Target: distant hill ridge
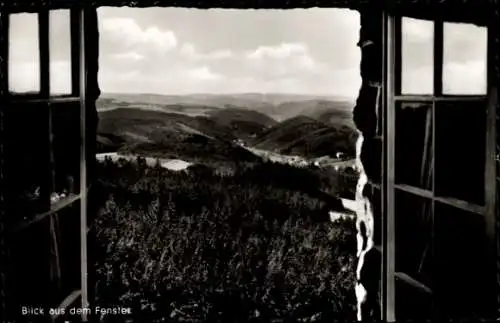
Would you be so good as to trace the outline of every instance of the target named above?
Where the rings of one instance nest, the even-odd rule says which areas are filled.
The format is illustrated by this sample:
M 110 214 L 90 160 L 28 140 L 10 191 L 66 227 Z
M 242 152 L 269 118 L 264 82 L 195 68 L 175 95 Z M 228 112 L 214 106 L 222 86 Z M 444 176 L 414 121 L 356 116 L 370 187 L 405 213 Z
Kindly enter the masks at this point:
M 351 127 L 344 125 L 335 127 L 322 122 L 307 116 L 298 116 L 286 120 L 278 124 L 271 128 L 252 143 L 254 147 L 260 149 L 268 150 L 288 155 L 300 155 L 308 157 L 319 157 L 327 155 L 334 156 L 337 152 L 341 152 L 350 156 L 354 156 L 354 150 L 357 134 Z
M 267 115 L 278 121 L 282 121 L 289 118 L 299 115 L 307 115 L 316 118 L 321 118 L 326 113 L 335 111 L 335 115 L 340 116 L 344 119 L 348 120 L 352 120 L 352 110 L 354 106 L 354 100 L 332 96 L 301 95 L 289 94 L 260 94 L 254 93 L 232 94 L 204 94 L 182 95 L 136 94 L 117 94 L 103 93 L 97 102 L 98 110 L 103 110 L 111 106 L 138 107 L 152 109 L 161 109 L 172 112 L 181 112 L 191 110 L 197 110 L 201 113 L 202 110 L 211 111 L 218 109 L 223 109 L 227 107 L 258 111 Z
M 194 152 L 188 146 L 205 144 L 204 150 L 219 155 L 221 147 L 228 153 L 237 147 L 230 148 L 236 140 L 242 141 L 247 145 L 280 153 L 293 154 L 315 157 L 334 154 L 340 151 L 350 155 L 353 149 L 356 136 L 352 119 L 352 103 L 333 98 L 302 95 L 245 93 L 232 95 L 190 95 L 122 94 L 103 94 L 97 103 L 101 121 L 99 127 L 99 142 L 102 149 L 141 149 L 145 147 L 149 150 L 175 146 L 177 150 Z

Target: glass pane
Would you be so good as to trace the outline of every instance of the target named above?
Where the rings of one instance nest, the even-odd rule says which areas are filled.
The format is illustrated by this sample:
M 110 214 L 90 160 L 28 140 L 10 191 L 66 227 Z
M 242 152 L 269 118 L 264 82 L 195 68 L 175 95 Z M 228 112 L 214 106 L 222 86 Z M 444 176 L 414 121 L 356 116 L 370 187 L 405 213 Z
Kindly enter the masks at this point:
M 59 253 L 61 268 L 61 272 L 62 288 L 58 292 L 56 297 L 56 304 L 60 304 L 65 297 L 75 290 L 80 289 L 80 275 L 81 271 L 80 254 L 80 201 L 78 200 L 69 206 L 58 212 L 58 222 L 57 222 L 59 229 L 58 239 Z
M 80 142 L 80 115 L 79 102 L 51 103 L 52 110 L 54 155 L 55 167 L 55 193 L 67 195 L 72 193 L 79 194 L 80 154 L 80 145 L 75 145 L 75 142 Z
M 487 90 L 487 28 L 477 26 L 470 24 L 448 23 L 444 23 L 443 37 L 443 94 L 461 94 L 463 95 L 486 94 Z
M 433 67 L 434 29 L 434 23 L 430 21 L 421 20 L 403 17 L 402 19 L 401 56 L 402 67 L 401 94 L 432 94 L 434 85 Z
M 433 157 L 432 136 L 432 104 L 420 103 L 401 103 L 396 106 L 395 135 L 395 178 L 397 184 L 404 184 L 430 190 L 432 189 L 432 161 Z
M 431 274 L 431 256 L 432 252 L 431 247 L 432 211 L 432 204 L 430 200 L 402 191 L 396 189 L 395 216 L 396 272 L 402 272 L 406 274 L 430 288 L 432 288 Z
M 433 312 L 433 305 L 432 294 L 429 293 L 415 286 L 413 282 L 409 282 L 407 276 L 405 278 L 398 273 L 395 280 L 395 312 L 397 321 L 427 321 L 432 318 Z
M 5 123 L 6 138 L 10 138 L 4 145 L 6 158 L 4 162 L 6 167 L 5 176 L 9 188 L 8 193 L 12 195 L 10 200 L 13 207 L 11 214 L 13 223 L 17 223 L 25 218 L 29 220 L 36 215 L 47 210 L 49 206 L 47 196 L 43 196 L 44 191 L 43 187 L 47 187 L 47 166 L 46 162 L 48 135 L 47 122 L 40 122 L 48 119 L 47 103 L 28 104 L 24 103 L 12 103 L 11 108 L 5 111 L 5 119 L 10 121 Z
M 20 232 L 10 236 L 10 257 L 9 265 L 12 275 L 9 275 L 9 282 L 16 288 L 12 288 L 9 297 L 9 302 L 12 302 L 13 308 L 42 306 L 47 306 L 48 301 L 51 297 L 50 274 L 50 270 L 48 261 L 51 248 L 50 232 L 49 221 L 44 220 L 32 225 Z M 32 315 L 24 315 L 20 311 L 12 311 L 14 318 L 13 322 L 34 321 L 44 321 L 49 318 Z
M 19 14 L 10 14 L 9 39 L 9 91 L 15 93 L 19 93 L 40 92 L 40 67 L 39 46 L 38 23 L 38 15 L 30 13 L 23 13 Z
M 485 252 L 486 248 L 485 229 L 483 216 L 466 212 L 440 203 L 436 203 L 435 210 L 435 257 L 436 261 L 435 282 L 435 296 L 440 313 L 445 319 L 454 318 L 463 319 L 475 315 L 484 318 L 488 317 L 486 311 L 488 307 L 495 309 L 494 303 L 496 299 L 495 294 L 495 287 L 496 283 L 495 272 L 495 262 L 487 262 Z
M 436 105 L 435 143 L 436 147 L 435 155 L 435 185 L 436 195 L 443 197 L 450 197 L 481 205 L 484 205 L 484 173 L 485 169 L 486 101 L 461 102 L 441 102 Z
M 50 50 L 50 86 L 51 94 L 71 94 L 72 90 L 71 59 L 71 33 L 70 10 L 52 10 L 50 13 L 49 40 Z
M 405 320 L 428 319 L 432 314 L 432 300 L 427 290 L 432 289 L 432 243 L 432 201 L 397 189 L 395 194 L 395 260 L 396 270 L 399 274 L 396 278 L 396 316 L 398 320 Z M 420 288 L 416 286 L 424 286 Z
M 72 206 L 61 211 L 57 217 L 48 217 L 29 226 L 12 236 L 11 263 L 13 284 L 16 288 L 12 290 L 12 300 L 20 306 L 43 306 L 55 308 L 73 291 L 80 288 L 80 247 L 79 204 L 77 200 Z M 24 315 L 20 312 L 13 315 L 19 315 L 15 321 L 23 322 L 32 315 Z M 32 316 L 32 321 L 40 321 L 40 316 Z M 50 218 L 54 220 L 53 226 L 50 222 Z M 62 284 L 57 283 L 59 278 Z

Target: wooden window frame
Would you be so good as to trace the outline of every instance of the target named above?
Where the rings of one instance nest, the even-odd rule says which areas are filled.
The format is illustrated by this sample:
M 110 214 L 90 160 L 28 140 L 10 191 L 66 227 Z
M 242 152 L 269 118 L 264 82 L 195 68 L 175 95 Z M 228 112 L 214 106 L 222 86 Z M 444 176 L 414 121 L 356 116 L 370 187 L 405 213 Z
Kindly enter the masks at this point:
M 383 34 L 383 64 L 384 68 L 383 79 L 384 86 L 382 112 L 383 135 L 381 199 L 383 219 L 382 245 L 382 296 L 381 300 L 382 314 L 382 321 L 393 322 L 397 320 L 395 308 L 395 284 L 396 278 L 404 280 L 415 287 L 431 291 L 423 284 L 403 273 L 396 271 L 395 252 L 396 245 L 395 234 L 395 191 L 403 191 L 412 195 L 422 197 L 432 203 L 431 212 L 434 219 L 434 206 L 436 202 L 442 203 L 457 209 L 461 209 L 484 217 L 486 226 L 485 232 L 490 246 L 495 247 L 496 173 L 495 149 L 496 145 L 496 118 L 497 90 L 491 82 L 492 46 L 493 41 L 491 28 L 487 27 L 488 38 L 487 47 L 487 92 L 483 95 L 451 95 L 442 93 L 443 57 L 443 26 L 446 21 L 434 20 L 434 95 L 401 95 L 402 66 L 401 61 L 401 25 L 402 17 L 384 13 Z M 439 196 L 435 194 L 434 170 L 432 180 L 432 190 L 427 190 L 413 186 L 395 183 L 395 123 L 396 103 L 403 102 L 432 103 L 432 126 L 433 130 L 432 149 L 436 150 L 434 137 L 436 102 L 476 102 L 482 100 L 486 102 L 485 172 L 484 179 L 485 201 L 484 205 L 478 205 L 458 199 Z
M 7 93 L 6 98 L 7 103 L 47 103 L 48 114 L 47 127 L 47 178 L 45 187 L 41 188 L 42 198 L 47 202 L 48 206 L 46 211 L 36 215 L 29 221 L 21 221 L 13 225 L 9 230 L 13 235 L 36 223 L 45 220 L 51 221 L 61 210 L 73 206 L 75 202 L 80 201 L 80 266 L 81 272 L 80 289 L 73 291 L 61 301 L 59 308 L 67 308 L 80 299 L 82 308 L 89 308 L 87 274 L 88 270 L 87 265 L 87 197 L 89 188 L 87 186 L 86 151 L 86 68 L 85 28 L 84 24 L 85 18 L 85 10 L 82 6 L 64 10 L 70 10 L 71 72 L 71 94 L 57 95 L 50 95 L 50 62 L 49 39 L 49 27 L 50 11 L 47 7 L 37 12 L 38 18 L 38 27 L 40 66 L 40 91 L 36 93 Z M 54 203 L 50 203 L 50 196 L 53 192 L 54 178 L 54 156 L 52 120 L 52 103 L 66 103 L 79 103 L 80 117 L 80 185 L 78 194 L 71 194 Z M 2 15 L 3 25 L 9 26 L 9 16 L 16 13 L 10 13 Z M 85 311 L 82 315 L 82 321 L 88 321 Z M 8 48 L 5 52 L 8 65 Z M 7 39 L 9 35 L 7 26 L 6 31 Z M 51 318 L 57 320 L 57 314 Z M 7 90 L 8 88 L 8 75 L 7 78 Z
M 70 11 L 70 31 L 71 53 L 71 93 L 67 94 L 50 94 L 50 78 L 49 73 L 45 74 L 46 69 L 50 73 L 50 59 L 49 47 L 50 42 L 49 35 L 50 11 L 58 10 L 42 9 L 36 13 L 38 20 L 39 52 L 40 66 L 40 90 L 31 92 L 23 93 L 11 92 L 9 88 L 8 96 L 10 102 L 31 102 L 35 103 L 52 102 L 74 102 L 79 101 L 79 95 L 81 90 L 80 83 L 81 79 L 80 74 L 80 45 L 79 41 L 81 30 L 79 9 L 74 8 L 72 9 L 60 9 Z

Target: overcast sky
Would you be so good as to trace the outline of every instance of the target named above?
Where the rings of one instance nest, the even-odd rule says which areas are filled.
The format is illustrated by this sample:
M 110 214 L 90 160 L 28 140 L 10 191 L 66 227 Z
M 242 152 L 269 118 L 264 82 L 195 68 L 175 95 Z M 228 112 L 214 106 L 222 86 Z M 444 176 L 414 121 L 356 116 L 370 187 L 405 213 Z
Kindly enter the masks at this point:
M 345 9 L 245 10 L 205 10 L 174 8 L 107 8 L 99 8 L 100 46 L 100 85 L 103 92 L 177 94 L 198 93 L 275 92 L 334 95 L 352 98 L 357 96 L 361 82 L 359 72 L 360 50 L 357 46 L 360 24 L 358 12 Z M 485 85 L 485 63 L 486 33 L 475 26 L 445 25 L 445 65 L 444 88 L 468 94 L 482 90 Z M 427 92 L 432 89 L 432 23 L 409 19 L 404 22 L 403 66 L 403 85 L 406 92 Z M 10 87 L 20 91 L 31 89 L 38 83 L 36 70 L 33 66 L 37 60 L 36 17 L 24 14 L 14 16 L 11 20 L 11 68 Z M 63 91 L 69 83 L 69 31 L 68 16 L 61 10 L 51 20 L 52 87 L 56 93 Z

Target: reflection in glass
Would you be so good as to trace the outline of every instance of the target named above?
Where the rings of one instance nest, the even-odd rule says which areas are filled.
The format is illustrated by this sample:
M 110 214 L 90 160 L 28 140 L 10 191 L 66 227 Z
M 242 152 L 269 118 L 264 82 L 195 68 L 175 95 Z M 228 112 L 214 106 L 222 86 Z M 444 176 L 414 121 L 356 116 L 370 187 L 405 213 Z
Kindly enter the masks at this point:
M 396 116 L 395 169 L 396 183 L 418 187 L 423 189 L 432 190 L 432 178 L 433 174 L 432 167 L 433 160 L 432 133 L 432 104 L 412 103 L 404 103 L 397 105 Z
M 481 27 L 470 24 L 448 23 L 444 23 L 443 32 L 443 93 L 448 94 L 477 95 L 486 94 L 487 88 L 487 28 Z
M 38 23 L 38 15 L 33 13 L 21 13 L 19 14 L 11 14 L 9 20 L 9 55 L 8 72 L 9 92 L 19 93 L 40 92 L 40 67 L 39 46 Z
M 51 10 L 50 13 L 49 39 L 50 53 L 50 88 L 51 94 L 71 94 L 72 90 L 71 59 L 71 37 L 70 10 Z
M 401 89 L 401 94 L 432 94 L 434 85 L 433 78 L 433 61 L 434 23 L 430 21 L 421 20 L 403 17 L 402 22 L 401 66 L 402 70 Z
M 484 233 L 485 227 L 484 218 L 474 213 L 470 213 L 437 202 L 435 206 L 435 259 L 436 263 L 434 277 L 435 284 L 434 289 L 437 305 L 444 319 L 448 320 L 452 318 L 461 319 L 475 315 L 479 317 L 487 317 L 486 310 L 497 308 L 491 306 L 495 299 L 495 285 L 490 282 L 494 280 L 495 270 L 494 266 L 488 266 L 488 260 L 486 255 L 487 243 Z
M 484 205 L 485 200 L 484 183 L 485 159 L 485 139 L 486 105 L 486 101 L 468 102 L 441 102 L 436 105 L 435 118 L 435 146 L 435 192 L 437 196 L 454 198 L 480 205 Z
M 80 140 L 80 127 L 79 102 L 72 102 L 70 103 L 51 103 L 53 123 L 52 122 L 54 135 L 53 140 L 54 147 L 55 177 L 55 191 L 59 194 L 78 194 L 80 185 L 80 146 L 73 143 Z
M 9 193 L 15 209 L 11 214 L 15 223 L 24 218 L 30 220 L 37 214 L 47 211 L 48 206 L 47 195 L 47 166 L 46 162 L 47 150 L 47 141 L 44 135 L 47 131 L 46 124 L 39 121 L 47 119 L 48 103 L 33 103 L 29 105 L 25 103 L 10 103 L 11 109 L 7 109 L 5 118 L 10 121 L 5 123 L 5 138 L 15 138 L 5 142 L 4 149 L 6 158 L 4 160 L 6 182 L 9 183 Z
M 406 274 L 430 288 L 432 288 L 431 272 L 432 266 L 431 260 L 432 252 L 431 240 L 432 218 L 432 207 L 431 200 L 402 191 L 396 189 L 395 210 L 395 238 L 396 254 L 395 263 L 397 272 L 402 272 Z

